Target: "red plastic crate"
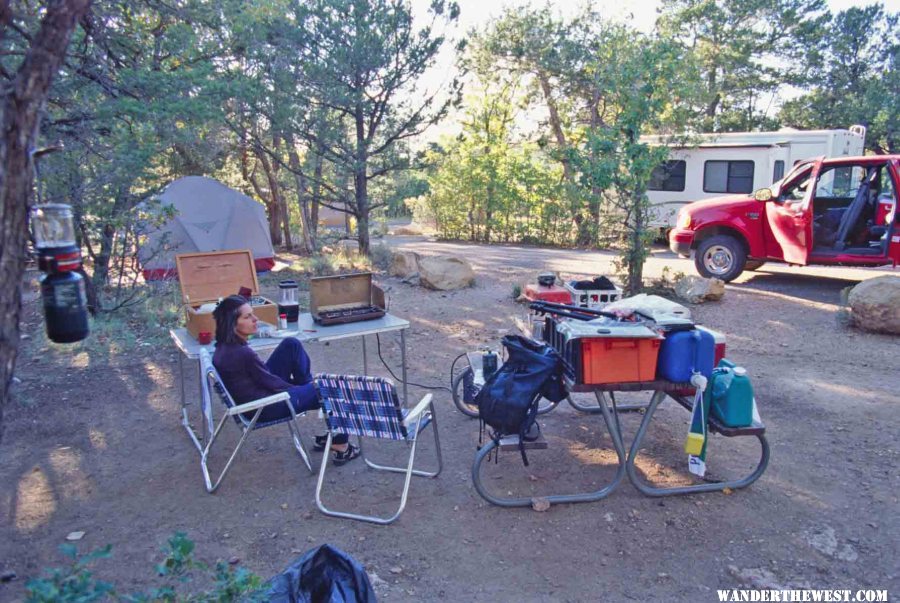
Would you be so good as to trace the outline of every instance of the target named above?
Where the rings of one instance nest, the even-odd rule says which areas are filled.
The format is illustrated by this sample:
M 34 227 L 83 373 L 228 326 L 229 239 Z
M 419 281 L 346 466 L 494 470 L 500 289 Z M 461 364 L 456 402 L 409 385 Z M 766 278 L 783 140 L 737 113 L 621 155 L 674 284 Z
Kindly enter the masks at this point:
M 658 355 L 662 338 L 585 338 L 580 340 L 581 346 L 581 382 L 585 384 L 596 384 L 653 381 L 655 377 Z
M 527 299 L 534 301 L 541 301 L 564 304 L 572 304 L 571 294 L 565 288 L 554 285 L 549 287 L 542 286 L 535 284 L 527 284 L 524 290 L 524 294 Z

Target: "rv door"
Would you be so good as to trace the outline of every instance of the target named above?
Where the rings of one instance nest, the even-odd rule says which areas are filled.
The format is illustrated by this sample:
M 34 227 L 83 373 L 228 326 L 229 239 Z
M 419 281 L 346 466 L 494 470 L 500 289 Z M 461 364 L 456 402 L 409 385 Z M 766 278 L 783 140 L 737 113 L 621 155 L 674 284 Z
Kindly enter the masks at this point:
M 824 156 L 812 161 L 810 169 L 798 169 L 790 178 L 785 180 L 776 197 L 767 202 L 766 211 L 767 220 L 774 239 L 781 251 L 780 256 L 785 262 L 802 265 L 807 264 L 813 240 L 813 200 L 815 185 Z

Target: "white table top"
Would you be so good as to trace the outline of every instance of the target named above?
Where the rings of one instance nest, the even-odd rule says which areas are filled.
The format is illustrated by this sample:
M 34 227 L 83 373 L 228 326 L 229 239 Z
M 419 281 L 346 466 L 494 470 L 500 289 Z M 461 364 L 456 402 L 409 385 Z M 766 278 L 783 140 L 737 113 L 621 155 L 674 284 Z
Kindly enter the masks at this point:
M 259 351 L 274 349 L 284 337 L 294 337 L 303 342 L 322 342 L 400 330 L 409 328 L 410 322 L 388 313 L 380 319 L 325 326 L 319 325 L 314 322 L 310 313 L 299 314 L 298 323 L 290 323 L 288 330 L 278 331 L 279 337 L 263 338 L 253 337 L 249 343 L 252 349 Z M 170 330 L 170 334 L 177 348 L 189 359 L 198 359 L 200 349 L 205 348 L 211 353 L 215 347 L 214 342 L 202 347 L 183 327 Z

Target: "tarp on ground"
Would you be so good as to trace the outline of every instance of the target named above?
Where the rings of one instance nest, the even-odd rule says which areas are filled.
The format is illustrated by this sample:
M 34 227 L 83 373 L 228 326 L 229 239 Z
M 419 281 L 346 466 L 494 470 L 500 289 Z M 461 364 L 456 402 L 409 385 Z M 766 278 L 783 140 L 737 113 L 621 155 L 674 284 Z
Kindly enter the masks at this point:
M 274 253 L 264 207 L 253 199 L 211 178 L 196 176 L 189 176 L 174 181 L 152 202 L 143 204 L 142 211 L 162 216 L 169 206 L 175 215 L 159 225 L 147 226 L 143 229 L 144 238 L 138 254 L 146 281 L 176 277 L 175 255 L 184 253 L 247 249 L 252 252 L 257 271 L 270 270 L 274 265 Z M 155 222 L 149 219 L 146 224 Z

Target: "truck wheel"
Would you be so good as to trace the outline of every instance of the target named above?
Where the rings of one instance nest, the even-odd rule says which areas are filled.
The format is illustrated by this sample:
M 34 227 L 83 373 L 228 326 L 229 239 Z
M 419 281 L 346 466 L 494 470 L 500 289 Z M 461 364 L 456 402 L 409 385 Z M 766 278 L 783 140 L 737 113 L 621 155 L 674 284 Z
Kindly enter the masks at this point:
M 744 270 L 749 271 L 754 271 L 765 265 L 766 261 L 756 260 L 747 260 L 744 267 Z
M 716 235 L 700 242 L 695 257 L 695 265 L 698 272 L 706 278 L 717 278 L 727 282 L 734 280 L 744 269 L 746 262 L 746 254 L 740 241 L 729 235 Z

